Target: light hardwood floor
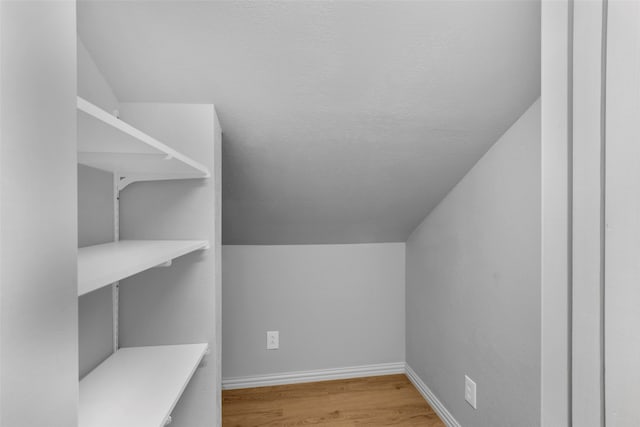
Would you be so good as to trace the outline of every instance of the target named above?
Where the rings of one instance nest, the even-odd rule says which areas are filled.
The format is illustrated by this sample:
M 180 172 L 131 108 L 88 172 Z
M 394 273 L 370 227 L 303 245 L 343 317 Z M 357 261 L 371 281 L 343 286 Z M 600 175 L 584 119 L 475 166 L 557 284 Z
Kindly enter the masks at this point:
M 409 426 L 446 427 L 404 374 L 383 376 L 300 384 L 223 391 L 222 417 L 223 427 L 282 426 L 313 425 L 346 426 Z

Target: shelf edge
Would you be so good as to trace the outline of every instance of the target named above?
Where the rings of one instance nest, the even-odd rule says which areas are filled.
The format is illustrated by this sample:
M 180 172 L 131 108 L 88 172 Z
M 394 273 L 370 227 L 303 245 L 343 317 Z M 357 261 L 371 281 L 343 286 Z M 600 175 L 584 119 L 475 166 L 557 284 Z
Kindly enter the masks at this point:
M 77 109 L 114 128 L 119 131 L 128 135 L 146 144 L 159 151 L 184 163 L 203 174 L 203 178 L 209 178 L 211 175 L 208 168 L 183 154 L 178 152 L 165 144 L 159 141 L 151 136 L 109 113 L 81 97 L 77 96 Z

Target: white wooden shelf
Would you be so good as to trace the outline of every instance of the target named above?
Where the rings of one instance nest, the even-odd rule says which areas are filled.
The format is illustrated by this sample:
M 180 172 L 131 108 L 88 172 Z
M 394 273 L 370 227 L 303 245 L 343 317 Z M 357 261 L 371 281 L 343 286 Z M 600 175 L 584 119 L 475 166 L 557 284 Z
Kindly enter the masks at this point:
M 80 97 L 77 99 L 78 119 L 78 163 L 117 174 L 123 178 L 121 188 L 134 181 L 205 178 L 210 177 L 210 172 L 205 166 L 182 154 Z
M 208 344 L 189 344 L 187 345 L 176 345 L 124 348 L 120 349 L 80 381 L 79 414 L 79 427 L 161 427 L 166 424 L 172 411 L 208 349 Z
M 153 267 L 168 263 L 176 258 L 197 250 L 206 249 L 209 245 L 207 241 L 197 240 L 124 240 L 116 242 L 80 248 L 78 252 L 78 296 L 82 295 Z

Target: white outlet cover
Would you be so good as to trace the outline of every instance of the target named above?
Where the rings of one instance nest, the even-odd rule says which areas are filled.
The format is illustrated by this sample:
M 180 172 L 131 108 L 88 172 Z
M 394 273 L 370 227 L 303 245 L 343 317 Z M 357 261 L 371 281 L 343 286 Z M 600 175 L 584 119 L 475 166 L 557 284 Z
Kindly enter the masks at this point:
M 465 400 L 475 409 L 477 409 L 476 392 L 476 383 L 472 380 L 465 374 L 465 393 L 464 391 Z
M 267 350 L 274 350 L 279 348 L 279 331 L 267 331 Z

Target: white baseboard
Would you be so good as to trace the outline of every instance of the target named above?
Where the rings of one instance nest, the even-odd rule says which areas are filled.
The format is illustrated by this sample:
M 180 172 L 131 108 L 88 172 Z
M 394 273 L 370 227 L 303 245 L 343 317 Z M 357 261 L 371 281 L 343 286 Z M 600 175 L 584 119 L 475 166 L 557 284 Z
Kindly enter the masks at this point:
M 433 393 L 407 363 L 406 366 L 406 374 L 409 379 L 414 385 L 424 398 L 447 426 L 448 427 L 461 427 L 450 412 L 446 408 L 437 398 Z
M 235 377 L 223 378 L 221 387 L 225 390 L 268 386 L 322 381 L 385 375 L 405 373 L 405 362 L 397 362 L 395 363 L 389 363 L 348 367 L 343 368 L 290 372 L 275 374 L 246 377 Z

